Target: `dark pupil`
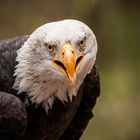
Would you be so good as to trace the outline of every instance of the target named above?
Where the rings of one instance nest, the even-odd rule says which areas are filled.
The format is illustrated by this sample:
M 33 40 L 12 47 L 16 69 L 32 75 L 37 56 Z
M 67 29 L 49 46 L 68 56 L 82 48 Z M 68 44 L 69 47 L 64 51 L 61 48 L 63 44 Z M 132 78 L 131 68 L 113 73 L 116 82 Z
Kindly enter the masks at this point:
M 80 45 L 83 45 L 85 43 L 82 41 L 80 41 Z
M 49 46 L 48 49 L 51 50 L 52 50 L 52 46 Z

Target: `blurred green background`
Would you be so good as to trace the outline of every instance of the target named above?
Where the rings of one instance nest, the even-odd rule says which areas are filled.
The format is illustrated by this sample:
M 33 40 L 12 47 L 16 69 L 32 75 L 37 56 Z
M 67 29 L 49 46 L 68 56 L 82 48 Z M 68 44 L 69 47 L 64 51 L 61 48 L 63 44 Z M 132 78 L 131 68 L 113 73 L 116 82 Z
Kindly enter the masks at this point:
M 26 34 L 30 34 L 39 26 L 47 22 L 64 19 L 71 18 L 80 20 L 84 22 L 92 28 L 97 38 L 99 50 L 98 49 L 97 63 L 99 68 L 101 81 L 101 95 L 96 105 L 94 110 L 95 116 L 90 122 L 88 127 L 85 132 L 81 140 L 140 140 L 140 79 L 140 44 L 140 0 L 70 0 L 26 0 L 0 0 L 0 39 L 4 39 L 12 37 Z

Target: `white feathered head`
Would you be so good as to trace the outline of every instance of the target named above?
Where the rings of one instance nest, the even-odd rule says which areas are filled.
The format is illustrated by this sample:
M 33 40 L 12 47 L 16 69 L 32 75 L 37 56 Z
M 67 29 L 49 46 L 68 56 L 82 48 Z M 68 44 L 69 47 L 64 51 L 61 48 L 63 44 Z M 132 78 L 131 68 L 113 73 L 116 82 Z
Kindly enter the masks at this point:
M 54 22 L 43 25 L 35 30 L 24 44 L 18 51 L 18 55 L 16 59 L 18 63 L 16 67 L 15 73 L 16 79 L 14 84 L 14 88 L 15 88 L 21 92 L 27 92 L 32 102 L 39 104 L 44 104 L 46 111 L 52 107 L 54 99 L 58 98 L 62 101 L 67 101 L 68 95 L 71 100 L 73 95 L 76 97 L 77 91 L 83 80 L 87 74 L 91 69 L 94 63 L 96 58 L 97 48 L 97 44 L 95 36 L 89 27 L 83 23 L 79 21 L 75 20 L 64 20 L 62 21 Z

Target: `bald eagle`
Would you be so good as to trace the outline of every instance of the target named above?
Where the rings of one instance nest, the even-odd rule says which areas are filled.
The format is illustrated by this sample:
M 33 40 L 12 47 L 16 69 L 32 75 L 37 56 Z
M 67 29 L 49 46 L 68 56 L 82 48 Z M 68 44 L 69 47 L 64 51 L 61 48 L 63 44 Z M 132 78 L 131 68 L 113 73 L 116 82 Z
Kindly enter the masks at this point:
M 96 64 L 95 64 L 97 49 L 97 44 L 95 36 L 90 28 L 82 22 L 75 20 L 64 20 L 45 24 L 38 28 L 30 35 L 23 36 L 1 41 L 0 44 L 0 139 L 3 140 L 78 140 L 81 136 L 91 118 L 93 117 L 92 110 L 100 93 L 100 88 L 99 77 Z

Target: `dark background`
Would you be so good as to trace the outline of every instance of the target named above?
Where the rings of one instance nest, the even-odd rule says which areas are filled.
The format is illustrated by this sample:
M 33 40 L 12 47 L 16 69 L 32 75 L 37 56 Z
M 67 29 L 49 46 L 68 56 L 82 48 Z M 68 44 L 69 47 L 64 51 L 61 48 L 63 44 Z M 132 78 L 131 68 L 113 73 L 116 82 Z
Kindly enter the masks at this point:
M 95 115 L 94 119 L 90 122 L 88 127 L 81 140 L 140 140 L 140 71 L 140 47 L 139 43 L 140 39 L 140 0 L 35 0 L 0 0 L 0 39 L 6 39 L 12 37 L 26 34 L 30 34 L 39 26 L 45 23 L 53 21 L 71 18 L 80 20 L 89 25 L 95 34 L 97 38 L 98 44 L 98 54 L 96 63 L 97 63 L 100 71 L 101 83 L 101 95 L 98 101 L 94 110 Z

